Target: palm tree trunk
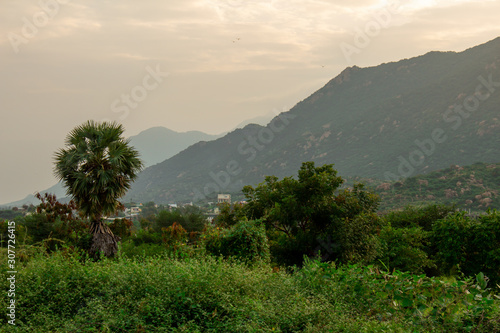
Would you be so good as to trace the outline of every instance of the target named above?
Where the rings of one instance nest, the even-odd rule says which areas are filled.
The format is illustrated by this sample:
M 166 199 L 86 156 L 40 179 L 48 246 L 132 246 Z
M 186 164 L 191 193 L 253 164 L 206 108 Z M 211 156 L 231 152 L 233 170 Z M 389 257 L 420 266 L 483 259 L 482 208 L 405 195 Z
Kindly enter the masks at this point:
M 121 240 L 118 236 L 114 235 L 110 228 L 100 219 L 97 221 L 93 221 L 90 228 L 90 231 L 93 236 L 92 243 L 90 250 L 90 254 L 96 259 L 100 258 L 101 253 L 107 257 L 113 257 L 117 253 L 118 249 L 117 242 Z

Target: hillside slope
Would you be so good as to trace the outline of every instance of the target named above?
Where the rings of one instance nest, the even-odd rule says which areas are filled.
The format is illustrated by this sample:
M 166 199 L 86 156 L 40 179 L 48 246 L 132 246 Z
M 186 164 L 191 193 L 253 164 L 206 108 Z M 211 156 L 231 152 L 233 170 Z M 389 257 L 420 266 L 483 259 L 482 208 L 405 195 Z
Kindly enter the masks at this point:
M 371 179 L 357 179 L 372 188 L 381 198 L 380 210 L 400 209 L 408 205 L 434 204 L 445 204 L 450 205 L 455 204 L 457 208 L 475 211 L 484 211 L 489 208 L 494 209 L 500 209 L 500 163 L 477 163 L 469 166 L 462 166 L 454 165 L 445 169 L 434 171 L 428 174 L 415 176 L 399 181 L 387 182 Z
M 447 167 L 452 164 L 465 165 L 480 162 L 496 163 L 500 154 L 500 37 L 487 43 L 461 52 L 430 52 L 422 56 L 367 68 L 349 67 L 308 98 L 299 103 L 289 111 L 278 116 L 266 126 L 249 125 L 214 141 L 195 144 L 179 154 L 144 171 L 133 186 L 126 199 L 161 202 L 176 200 L 196 201 L 204 199 L 212 200 L 217 192 L 237 192 L 243 185 L 261 182 L 265 175 L 292 176 L 304 161 L 314 161 L 318 164 L 334 163 L 341 176 L 359 176 L 393 180 Z

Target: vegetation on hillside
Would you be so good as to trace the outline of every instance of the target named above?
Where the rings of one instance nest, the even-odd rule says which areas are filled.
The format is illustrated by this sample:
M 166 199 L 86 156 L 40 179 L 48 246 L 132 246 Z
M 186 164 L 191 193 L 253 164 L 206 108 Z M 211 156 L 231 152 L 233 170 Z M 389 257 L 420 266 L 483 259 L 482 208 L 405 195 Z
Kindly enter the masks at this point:
M 489 208 L 494 209 L 500 209 L 500 163 L 476 163 L 468 166 L 454 166 L 426 174 L 418 175 L 400 181 L 384 182 L 373 179 L 359 179 L 371 187 L 381 197 L 380 210 L 386 210 L 401 208 L 409 205 L 436 204 L 455 205 L 461 209 L 477 212 L 484 211 Z

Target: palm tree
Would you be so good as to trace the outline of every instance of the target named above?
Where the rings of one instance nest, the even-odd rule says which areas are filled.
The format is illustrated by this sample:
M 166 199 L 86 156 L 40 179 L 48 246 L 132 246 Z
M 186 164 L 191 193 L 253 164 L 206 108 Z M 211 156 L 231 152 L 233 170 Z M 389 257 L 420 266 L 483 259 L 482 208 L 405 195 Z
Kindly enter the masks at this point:
M 54 172 L 57 178 L 63 182 L 67 189 L 67 194 L 71 196 L 76 203 L 79 209 L 91 222 L 90 231 L 93 237 L 90 253 L 97 257 L 102 253 L 108 257 L 114 256 L 118 250 L 117 245 L 119 239 L 103 221 L 103 217 L 114 213 L 122 206 L 118 199 L 124 195 L 143 166 L 137 150 L 129 145 L 129 141 L 122 138 L 123 130 L 122 125 L 115 123 L 87 121 L 87 122 L 73 129 L 68 135 L 65 142 L 66 147 L 55 152 L 55 165 Z

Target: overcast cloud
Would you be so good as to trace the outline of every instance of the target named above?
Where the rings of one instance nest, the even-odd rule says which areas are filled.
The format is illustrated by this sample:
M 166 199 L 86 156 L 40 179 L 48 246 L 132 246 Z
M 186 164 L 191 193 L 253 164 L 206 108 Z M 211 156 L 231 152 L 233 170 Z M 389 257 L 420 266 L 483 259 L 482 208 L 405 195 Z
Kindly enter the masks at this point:
M 484 43 L 500 35 L 500 1 L 446 0 L 398 1 L 244 0 L 106 0 L 2 0 L 0 16 L 0 137 L 2 150 L 0 172 L 0 204 L 23 198 L 27 194 L 46 189 L 57 182 L 52 173 L 54 151 L 63 146 L 65 136 L 74 127 L 89 119 L 118 121 L 124 124 L 127 137 L 154 126 L 163 126 L 178 131 L 198 130 L 213 134 L 228 131 L 244 120 L 268 114 L 274 110 L 287 110 L 325 84 L 347 66 L 357 65 L 363 67 L 420 55 L 432 50 L 459 51 Z M 371 35 L 368 42 L 356 45 L 356 31 L 368 29 Z M 128 102 L 121 99 L 123 95 L 130 95 Z M 374 24 L 379 15 L 379 30 Z M 353 47 L 346 54 L 346 45 Z

